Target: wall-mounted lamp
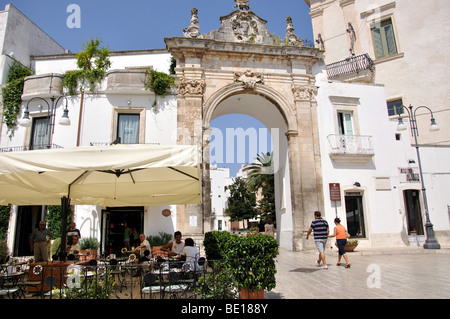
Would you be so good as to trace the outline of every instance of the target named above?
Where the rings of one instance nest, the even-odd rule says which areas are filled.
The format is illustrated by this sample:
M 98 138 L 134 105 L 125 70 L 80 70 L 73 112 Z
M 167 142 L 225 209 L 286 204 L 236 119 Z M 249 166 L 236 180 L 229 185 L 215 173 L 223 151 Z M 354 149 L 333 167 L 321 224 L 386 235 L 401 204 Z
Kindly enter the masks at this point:
M 361 184 L 358 182 L 356 182 L 352 185 L 356 187 L 361 187 Z
M 127 100 L 127 105 L 131 105 L 131 100 Z
M 58 122 L 58 124 L 66 126 L 70 125 L 70 120 L 68 116 L 68 102 L 66 96 L 62 96 L 57 99 L 54 97 L 50 98 L 51 102 L 51 106 L 44 98 L 39 97 L 35 97 L 29 100 L 24 111 L 24 114 L 21 120 L 19 121 L 19 125 L 25 127 L 30 127 L 32 124 L 29 114 L 29 105 L 31 101 L 38 99 L 43 101 L 47 106 L 48 115 L 47 116 L 47 134 L 48 132 L 48 128 L 52 126 L 52 134 L 54 131 L 54 125 L 56 109 L 57 105 L 61 98 L 64 98 L 66 101 L 66 105 L 61 118 Z M 42 105 L 37 106 L 41 111 Z

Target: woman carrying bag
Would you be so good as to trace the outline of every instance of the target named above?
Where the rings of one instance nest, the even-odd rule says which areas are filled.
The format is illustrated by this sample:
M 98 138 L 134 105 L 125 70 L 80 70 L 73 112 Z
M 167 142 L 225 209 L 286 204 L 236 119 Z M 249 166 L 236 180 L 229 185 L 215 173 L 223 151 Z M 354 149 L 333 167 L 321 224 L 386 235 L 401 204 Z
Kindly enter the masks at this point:
M 345 227 L 340 224 L 341 220 L 339 218 L 335 218 L 334 222 L 335 224 L 334 234 L 327 236 L 330 237 L 335 237 L 336 235 L 336 240 L 339 251 L 337 266 L 341 266 L 341 261 L 342 255 L 346 261 L 346 265 L 345 268 L 350 268 L 350 264 L 345 250 L 345 246 L 347 242 L 347 237 L 348 239 L 349 235 L 345 228 Z

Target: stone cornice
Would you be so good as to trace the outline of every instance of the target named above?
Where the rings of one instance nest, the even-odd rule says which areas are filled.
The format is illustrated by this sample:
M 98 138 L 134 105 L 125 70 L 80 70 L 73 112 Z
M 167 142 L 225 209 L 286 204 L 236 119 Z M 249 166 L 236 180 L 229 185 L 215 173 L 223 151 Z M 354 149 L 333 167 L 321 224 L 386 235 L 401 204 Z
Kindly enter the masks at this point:
M 323 57 L 323 51 L 316 48 L 308 47 L 267 45 L 219 41 L 210 39 L 203 39 L 179 37 L 164 38 L 168 50 L 173 53 L 181 52 L 189 52 L 203 55 L 212 53 L 217 54 L 228 54 L 232 53 L 258 55 L 268 55 L 286 57 L 291 59 L 300 58 L 307 58 L 316 61 Z

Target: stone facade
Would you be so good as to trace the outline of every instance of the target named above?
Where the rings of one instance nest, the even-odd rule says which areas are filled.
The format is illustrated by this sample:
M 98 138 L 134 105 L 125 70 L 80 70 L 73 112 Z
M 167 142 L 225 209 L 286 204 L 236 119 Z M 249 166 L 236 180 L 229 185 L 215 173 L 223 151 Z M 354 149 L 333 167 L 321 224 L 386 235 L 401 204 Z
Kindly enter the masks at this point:
M 193 9 L 190 30 L 195 29 L 194 33 L 185 32 L 185 37 L 165 38 L 167 47 L 177 61 L 176 73 L 180 81 L 178 87 L 178 129 L 182 128 L 190 133 L 190 138 L 198 143 L 202 143 L 203 191 L 203 206 L 186 207 L 185 226 L 191 216 L 196 216 L 198 221 L 204 218 L 204 225 L 197 224 L 197 230 L 189 226 L 185 227 L 185 233 L 209 231 L 210 219 L 209 151 L 207 131 L 219 105 L 234 97 L 247 95 L 263 97 L 281 115 L 285 123 L 283 135 L 287 145 L 289 166 L 290 194 L 292 210 L 292 230 L 290 248 L 301 250 L 305 247 L 304 234 L 312 217 L 310 213 L 322 208 L 322 191 L 315 95 L 317 91 L 312 69 L 322 56 L 322 50 L 303 46 L 294 33 L 291 19 L 287 19 L 289 39 L 285 41 L 271 34 L 265 25 L 266 21 L 262 19 L 250 10 L 247 3 L 244 9 L 239 7 L 227 16 L 221 17 L 221 27 L 204 35 L 197 33 L 200 24 L 196 16 L 198 10 Z M 258 119 L 258 114 L 252 114 Z

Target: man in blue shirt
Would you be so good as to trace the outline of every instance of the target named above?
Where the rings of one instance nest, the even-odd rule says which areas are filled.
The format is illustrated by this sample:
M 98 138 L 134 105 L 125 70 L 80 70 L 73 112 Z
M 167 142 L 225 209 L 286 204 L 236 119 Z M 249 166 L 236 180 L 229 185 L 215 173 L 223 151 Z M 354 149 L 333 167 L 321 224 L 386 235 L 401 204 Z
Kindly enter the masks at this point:
M 309 229 L 306 235 L 306 239 L 308 239 L 311 232 L 314 231 L 314 236 L 315 244 L 318 250 L 319 254 L 319 258 L 316 262 L 316 266 L 320 267 L 321 261 L 323 264 L 321 268 L 324 269 L 328 269 L 326 262 L 325 255 L 325 249 L 327 241 L 329 231 L 329 227 L 327 221 L 321 218 L 321 214 L 319 211 L 315 211 L 314 214 L 315 219 L 313 220 Z

